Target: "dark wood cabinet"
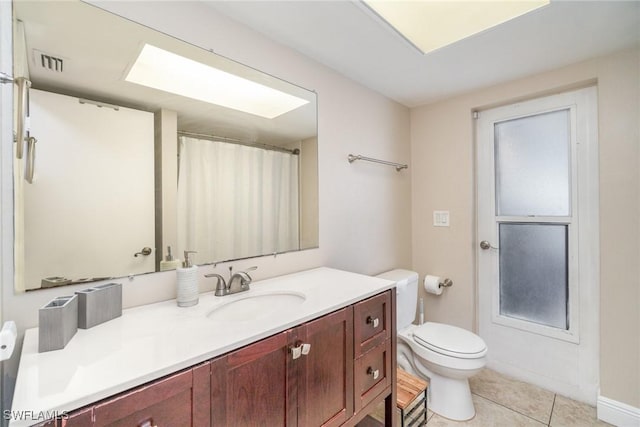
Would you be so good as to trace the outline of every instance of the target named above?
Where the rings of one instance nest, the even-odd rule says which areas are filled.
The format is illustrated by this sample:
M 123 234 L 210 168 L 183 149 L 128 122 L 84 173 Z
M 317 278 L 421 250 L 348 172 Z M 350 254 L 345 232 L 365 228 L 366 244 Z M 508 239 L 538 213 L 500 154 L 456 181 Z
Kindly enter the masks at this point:
M 391 346 L 389 340 L 371 350 L 356 360 L 355 367 L 355 409 L 358 411 L 374 400 L 377 396 L 390 386 L 391 380 Z
M 66 427 L 108 426 L 121 427 L 187 426 L 202 427 L 209 425 L 209 391 L 210 363 L 208 362 L 134 389 L 103 401 L 87 408 L 72 412 L 69 416 L 58 420 L 58 425 Z
M 393 320 L 396 312 L 392 308 L 392 292 L 385 292 L 355 304 L 354 309 L 354 342 L 356 359 L 355 364 L 355 410 L 359 411 L 374 400 L 390 386 L 394 377 L 391 367 L 395 367 L 395 348 L 392 344 L 395 339 L 395 324 Z
M 263 426 L 267 427 L 286 426 L 338 426 L 343 424 L 353 415 L 353 375 L 352 308 L 348 307 L 236 351 L 212 361 L 211 392 L 211 414 L 213 426 Z
M 381 344 L 391 337 L 392 331 L 396 331 L 392 327 L 391 292 L 385 292 L 355 304 L 354 309 L 354 330 L 355 356 L 358 357 Z
M 353 392 L 353 308 L 349 307 L 298 327 L 294 333 L 301 342 L 311 345 L 308 354 L 298 359 L 300 362 L 297 367 L 298 425 L 307 427 L 322 426 L 338 426 L 344 424 L 353 414 L 354 409 Z
M 204 363 L 73 412 L 64 420 L 58 420 L 57 426 L 185 426 L 242 427 L 246 426 L 287 427 L 353 426 L 384 399 L 387 414 L 395 414 L 395 292 L 390 290 L 259 341 Z M 396 417 L 388 416 L 386 426 L 396 426 Z
M 223 427 L 257 426 L 272 427 L 293 425 L 288 422 L 288 411 L 296 408 L 289 403 L 290 397 L 288 372 L 291 368 L 287 350 L 291 332 L 287 331 L 247 346 L 222 357 L 213 360 L 211 366 L 211 425 Z
M 124 394 L 94 406 L 94 426 L 127 426 L 188 425 L 191 421 L 191 400 L 192 372 L 189 370 Z

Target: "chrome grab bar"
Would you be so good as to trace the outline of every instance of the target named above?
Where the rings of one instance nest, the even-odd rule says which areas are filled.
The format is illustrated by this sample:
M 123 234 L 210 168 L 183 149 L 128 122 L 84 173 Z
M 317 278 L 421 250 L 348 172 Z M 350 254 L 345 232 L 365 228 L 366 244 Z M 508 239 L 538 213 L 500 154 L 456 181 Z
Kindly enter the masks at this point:
M 349 163 L 353 163 L 355 161 L 360 160 L 378 163 L 395 167 L 396 171 L 400 171 L 403 169 L 408 169 L 408 165 L 399 163 L 382 160 L 358 155 L 349 154 L 347 160 L 348 158 Z

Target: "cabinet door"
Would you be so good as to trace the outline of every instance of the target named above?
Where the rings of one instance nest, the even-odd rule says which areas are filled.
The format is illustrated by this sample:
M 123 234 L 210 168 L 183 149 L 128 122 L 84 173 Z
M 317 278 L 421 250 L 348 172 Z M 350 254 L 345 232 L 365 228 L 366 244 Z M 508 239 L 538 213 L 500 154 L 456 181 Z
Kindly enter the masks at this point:
M 211 416 L 212 426 L 230 427 L 261 426 L 267 427 L 290 426 L 295 425 L 295 389 L 292 390 L 288 381 L 289 371 L 293 369 L 288 351 L 290 330 L 255 343 L 212 361 L 211 392 Z
M 308 353 L 297 359 L 298 421 L 298 425 L 309 427 L 341 425 L 353 415 L 353 308 L 348 307 L 296 328 L 296 344 L 310 344 Z

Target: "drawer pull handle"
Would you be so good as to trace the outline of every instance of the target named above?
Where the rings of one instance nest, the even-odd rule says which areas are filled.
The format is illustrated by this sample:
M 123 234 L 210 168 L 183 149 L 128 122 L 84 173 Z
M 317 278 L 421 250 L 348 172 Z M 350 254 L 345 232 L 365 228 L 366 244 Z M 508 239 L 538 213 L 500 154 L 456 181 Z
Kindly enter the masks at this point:
M 379 319 L 377 318 L 373 318 L 370 316 L 368 316 L 365 323 L 370 324 L 374 327 L 372 328 L 377 328 L 379 324 Z
M 293 347 L 290 347 L 289 351 L 292 355 L 292 359 L 298 359 L 300 356 L 309 354 L 311 346 L 311 344 L 306 343 L 302 343 L 298 345 Z
M 372 376 L 374 380 L 378 379 L 379 375 L 379 371 L 378 369 L 374 370 L 372 367 L 368 367 L 366 374 Z
M 299 346 L 292 347 L 291 346 L 290 351 L 292 354 L 292 359 L 294 360 L 299 358 L 302 354 L 302 345 L 297 345 Z
M 302 355 L 308 355 L 310 351 L 311 345 L 312 344 L 304 343 L 301 347 L 301 351 Z
M 152 419 L 148 419 L 139 424 L 138 427 L 156 427 L 158 426 L 154 424 Z

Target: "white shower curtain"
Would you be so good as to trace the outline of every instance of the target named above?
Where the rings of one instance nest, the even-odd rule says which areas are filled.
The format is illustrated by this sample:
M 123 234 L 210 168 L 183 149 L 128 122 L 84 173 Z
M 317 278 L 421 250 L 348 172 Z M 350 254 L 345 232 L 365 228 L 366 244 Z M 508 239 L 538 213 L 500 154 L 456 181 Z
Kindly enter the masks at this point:
M 197 264 L 280 252 L 299 249 L 298 156 L 289 153 L 218 141 L 179 137 L 178 217 L 178 254 L 185 250 L 194 250 L 198 252 L 195 258 Z

